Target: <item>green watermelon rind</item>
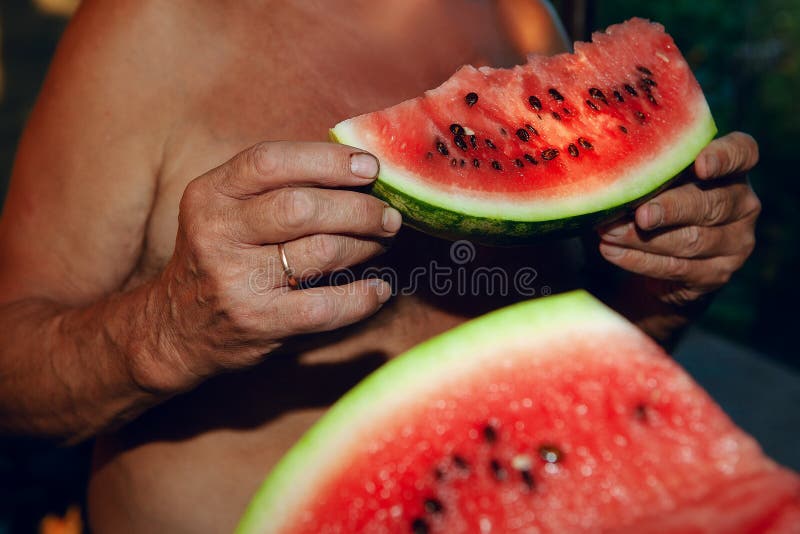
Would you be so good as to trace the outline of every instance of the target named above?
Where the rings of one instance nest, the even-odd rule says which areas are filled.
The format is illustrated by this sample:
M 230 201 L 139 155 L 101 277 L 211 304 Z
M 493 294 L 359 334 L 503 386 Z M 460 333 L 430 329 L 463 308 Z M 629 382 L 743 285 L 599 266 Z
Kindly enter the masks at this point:
M 385 162 L 381 162 L 381 169 L 371 192 L 400 211 L 406 225 L 433 235 L 449 239 L 467 238 L 487 245 L 512 245 L 530 243 L 546 237 L 562 237 L 576 234 L 583 230 L 612 220 L 666 188 L 673 179 L 693 163 L 698 154 L 716 136 L 717 128 L 705 99 L 700 95 L 695 104 L 694 121 L 674 143 L 640 165 L 629 170 L 627 176 L 621 177 L 612 184 L 595 192 L 569 196 L 557 201 L 540 200 L 530 203 L 523 199 L 518 202 L 511 200 L 496 201 L 486 196 L 471 198 L 436 189 Z M 329 132 L 333 141 L 370 151 L 369 143 L 362 142 L 358 133 L 345 120 Z
M 455 379 L 481 367 L 482 358 L 493 358 L 500 338 L 505 349 L 534 346 L 571 335 L 589 335 L 589 324 L 604 332 L 619 328 L 638 338 L 646 338 L 638 329 L 583 290 L 575 291 L 519 303 L 493 312 L 466 323 L 418 345 L 384 365 L 343 396 L 298 442 L 273 469 L 248 506 L 235 532 L 239 534 L 278 532 L 286 525 L 283 515 L 302 499 L 303 490 L 314 487 L 314 475 L 324 476 L 317 467 L 331 464 L 324 457 L 345 449 L 354 436 L 354 422 L 371 421 L 400 407 L 411 398 L 436 392 L 429 387 L 440 386 L 444 377 Z M 559 357 L 545 352 L 529 356 L 533 358 Z M 297 500 L 286 496 L 293 492 L 298 494 Z M 437 377 L 432 381 L 424 381 L 425 376 Z

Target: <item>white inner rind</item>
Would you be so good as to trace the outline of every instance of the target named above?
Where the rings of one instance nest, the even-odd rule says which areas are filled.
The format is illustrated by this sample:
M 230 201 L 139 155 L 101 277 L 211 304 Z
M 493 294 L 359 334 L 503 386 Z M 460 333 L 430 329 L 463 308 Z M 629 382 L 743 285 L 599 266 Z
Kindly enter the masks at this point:
M 440 393 L 444 384 L 484 372 L 488 363 L 497 359 L 499 351 L 506 357 L 515 353 L 541 362 L 560 357 L 562 350 L 548 350 L 548 344 L 557 345 L 565 340 L 618 333 L 629 336 L 633 342 L 656 346 L 641 331 L 584 291 L 574 292 L 521 303 L 490 313 L 419 345 L 389 362 L 344 396 L 295 446 L 274 469 L 251 503 L 237 529 L 237 534 L 276 533 L 288 531 L 296 522 L 298 512 L 313 506 L 314 490 L 331 477 L 339 466 L 336 459 L 347 455 L 347 451 L 362 439 L 359 435 L 375 430 L 375 426 L 419 399 Z M 618 364 L 625 367 L 622 355 Z
M 587 184 L 602 183 L 576 195 L 581 186 L 574 184 L 548 189 L 545 196 L 535 197 L 536 192 L 496 193 L 447 187 L 438 187 L 387 161 L 381 161 L 381 169 L 378 180 L 410 196 L 437 207 L 475 217 L 497 218 L 514 221 L 548 221 L 597 212 L 641 198 L 656 189 L 688 166 L 702 149 L 716 134 L 717 130 L 705 98 L 701 94 L 693 101 L 689 115 L 695 119 L 681 130 L 678 138 L 672 140 L 664 139 L 661 150 L 640 162 L 629 164 L 622 162 L 618 167 L 625 170 L 612 184 L 601 178 L 595 181 L 590 175 L 584 179 Z M 377 153 L 381 152 L 369 138 L 373 134 L 355 129 L 352 119 L 338 124 L 332 131 L 339 142 Z

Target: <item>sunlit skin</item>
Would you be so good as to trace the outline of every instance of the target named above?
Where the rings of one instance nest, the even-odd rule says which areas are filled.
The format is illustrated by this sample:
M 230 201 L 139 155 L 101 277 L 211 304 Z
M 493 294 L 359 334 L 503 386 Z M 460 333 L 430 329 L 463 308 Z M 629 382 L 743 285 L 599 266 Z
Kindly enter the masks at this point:
M 462 63 L 512 66 L 528 52 L 557 52 L 567 46 L 547 7 L 534 0 L 451 0 L 256 2 L 85 1 L 64 37 L 19 148 L 0 231 L 0 427 L 6 433 L 42 436 L 70 443 L 99 435 L 89 493 L 91 522 L 95 532 L 229 532 L 263 475 L 329 404 L 378 364 L 423 340 L 504 302 L 479 296 L 441 299 L 422 294 L 391 297 L 385 285 L 356 280 L 347 292 L 290 290 L 277 260 L 277 244 L 286 242 L 286 253 L 296 271 L 312 268 L 331 271 L 368 261 L 406 272 L 433 257 L 446 257 L 449 244 L 401 227 L 398 213 L 355 189 L 373 180 L 379 162 L 356 149 L 325 143 L 328 127 L 349 116 L 389 106 L 441 83 Z M 759 203 L 743 176 L 757 162 L 757 146 L 749 136 L 736 132 L 710 143 L 694 165 L 697 178 L 659 195 L 636 211 L 635 220 L 601 232 L 601 254 L 631 274 L 612 299 L 649 334 L 665 342 L 690 320 L 700 302 L 724 284 L 750 255 Z M 570 287 L 579 262 L 573 242 L 512 251 L 478 250 L 492 265 L 533 265 L 552 288 Z M 266 266 L 257 294 L 248 285 L 249 274 Z

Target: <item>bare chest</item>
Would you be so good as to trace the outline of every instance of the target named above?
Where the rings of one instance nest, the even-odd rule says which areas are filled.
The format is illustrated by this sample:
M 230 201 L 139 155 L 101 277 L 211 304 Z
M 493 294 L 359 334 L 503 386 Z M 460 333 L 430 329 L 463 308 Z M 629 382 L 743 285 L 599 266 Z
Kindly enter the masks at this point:
M 190 58 L 184 75 L 182 101 L 176 103 L 180 111 L 165 147 L 157 192 L 147 229 L 146 242 L 136 279 L 146 279 L 160 271 L 172 253 L 177 225 L 177 206 L 187 183 L 250 145 L 263 140 L 325 141 L 329 127 L 348 117 L 392 105 L 440 84 L 463 63 L 511 64 L 517 59 L 500 31 L 490 2 L 454 0 L 433 2 L 409 0 L 387 9 L 382 3 L 350 2 L 345 12 L 336 14 L 323 2 L 289 2 L 249 20 L 231 19 L 212 50 L 198 50 L 197 58 Z

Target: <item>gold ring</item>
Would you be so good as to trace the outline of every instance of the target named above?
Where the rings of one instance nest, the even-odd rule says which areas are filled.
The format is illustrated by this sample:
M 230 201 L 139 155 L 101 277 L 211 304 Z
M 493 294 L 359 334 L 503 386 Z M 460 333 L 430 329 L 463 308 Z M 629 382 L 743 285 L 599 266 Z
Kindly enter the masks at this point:
M 296 290 L 299 286 L 299 282 L 294 275 L 294 271 L 289 265 L 287 257 L 285 251 L 283 243 L 278 243 L 278 249 L 279 253 L 284 272 L 287 278 L 289 287 Z

